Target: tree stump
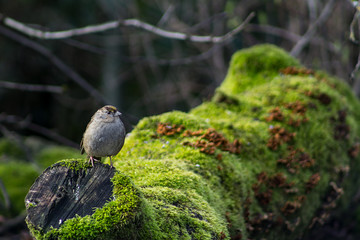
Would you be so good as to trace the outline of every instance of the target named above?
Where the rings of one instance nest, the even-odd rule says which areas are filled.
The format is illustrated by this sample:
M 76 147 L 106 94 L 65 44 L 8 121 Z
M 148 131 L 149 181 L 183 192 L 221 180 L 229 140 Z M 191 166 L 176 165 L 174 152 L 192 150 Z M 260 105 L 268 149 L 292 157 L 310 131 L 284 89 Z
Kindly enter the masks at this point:
M 80 169 L 64 166 L 59 162 L 44 171 L 37 179 L 30 189 L 25 199 L 27 211 L 27 221 L 37 228 L 47 233 L 50 227 L 59 228 L 64 221 L 78 215 L 82 217 L 87 215 L 91 215 L 96 209 L 102 207 L 112 197 L 113 189 L 113 185 L 111 179 L 114 175 L 116 170 L 108 165 L 100 163 L 95 163 L 94 167 L 78 168 Z

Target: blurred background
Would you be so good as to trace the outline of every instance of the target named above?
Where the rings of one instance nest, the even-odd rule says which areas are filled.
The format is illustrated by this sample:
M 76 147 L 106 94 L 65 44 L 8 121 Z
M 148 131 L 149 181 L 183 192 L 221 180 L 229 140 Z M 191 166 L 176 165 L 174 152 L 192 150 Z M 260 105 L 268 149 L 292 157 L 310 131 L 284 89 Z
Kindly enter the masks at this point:
M 22 190 L 11 191 L 5 176 L 15 174 L 26 179 L 33 179 L 53 162 L 63 158 L 78 157 L 78 145 L 90 117 L 100 107 L 106 104 L 115 105 L 123 113 L 128 132 L 143 117 L 174 110 L 187 111 L 211 97 L 226 75 L 232 54 L 240 49 L 263 43 L 272 43 L 288 51 L 308 68 L 324 70 L 342 79 L 350 85 L 356 95 L 360 96 L 359 59 L 359 33 L 358 14 L 353 1 L 347 0 L 196 0 L 166 1 L 124 0 L 70 1 L 23 0 L 13 1 L 0 0 L 0 186 L 0 239 L 26 239 L 30 237 L 24 228 L 23 195 L 31 185 L 33 180 L 22 184 Z M 4 19 L 11 18 L 43 31 L 54 31 L 67 30 L 116 20 L 134 18 L 166 30 L 190 35 L 221 36 L 240 25 L 252 12 L 256 14 L 240 33 L 221 43 L 195 43 L 188 40 L 181 41 L 163 37 L 139 28 L 125 26 L 92 34 L 56 40 L 45 40 L 27 36 L 6 25 Z M 25 165 L 21 168 L 17 165 L 11 166 L 15 161 Z

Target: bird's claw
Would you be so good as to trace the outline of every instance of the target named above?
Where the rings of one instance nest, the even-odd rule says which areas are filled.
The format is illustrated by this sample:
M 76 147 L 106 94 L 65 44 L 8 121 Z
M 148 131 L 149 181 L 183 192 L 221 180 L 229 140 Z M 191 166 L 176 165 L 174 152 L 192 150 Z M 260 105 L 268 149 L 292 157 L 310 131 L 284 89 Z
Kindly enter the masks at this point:
M 90 162 L 93 168 L 94 166 L 94 161 L 100 161 L 98 160 L 92 156 L 90 156 L 88 163 L 90 164 Z

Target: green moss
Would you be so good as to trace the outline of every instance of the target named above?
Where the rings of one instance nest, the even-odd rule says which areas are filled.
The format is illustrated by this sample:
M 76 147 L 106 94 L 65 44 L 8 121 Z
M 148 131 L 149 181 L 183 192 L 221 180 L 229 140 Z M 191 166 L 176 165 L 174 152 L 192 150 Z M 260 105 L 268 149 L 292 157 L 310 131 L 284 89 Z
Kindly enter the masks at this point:
M 17 215 L 25 210 L 24 199 L 28 190 L 38 175 L 38 173 L 31 164 L 27 163 L 19 162 L 15 162 L 13 161 L 8 163 L 0 163 L 0 179 L 2 182 L 10 199 L 11 207 L 8 209 L 3 207 L 4 199 L 2 194 L 0 197 L 1 202 L 0 207 L 0 215 L 13 216 Z
M 23 149 L 18 145 L 18 143 L 13 140 L 12 140 L 5 138 L 1 138 L 0 141 L 0 161 L 2 161 L 12 159 L 20 159 L 25 157 L 25 153 Z
M 69 169 L 77 171 L 78 170 L 87 168 L 91 167 L 87 160 L 83 159 L 64 159 L 56 163 L 59 164 L 62 166 L 68 167 Z
M 251 48 L 238 51 L 233 55 L 227 75 L 219 90 L 227 94 L 238 94 L 252 87 L 268 82 L 276 75 L 278 75 L 279 70 L 291 66 L 299 66 L 298 61 L 290 56 L 284 50 L 269 44 L 259 45 Z
M 160 239 L 172 239 L 176 238 L 187 239 L 219 239 L 222 232 L 226 233 L 227 231 L 225 222 L 203 198 L 193 190 L 189 190 L 183 191 L 166 187 L 148 187 L 143 189 L 144 195 L 147 199 L 152 207 L 159 210 L 155 211 L 154 218 L 159 225 L 159 229 L 162 234 Z
M 294 239 L 302 235 L 323 205 L 331 182 L 341 183 L 347 196 L 353 195 L 360 180 L 357 176 L 360 169 L 359 156 L 349 157 L 347 152 L 359 139 L 359 103 L 346 85 L 322 72 L 307 74 L 286 75 L 278 71 L 290 66 L 299 67 L 299 63 L 280 48 L 269 45 L 261 45 L 235 53 L 227 76 L 211 101 L 206 102 L 186 113 L 175 111 L 142 119 L 126 139 L 124 148 L 114 159 L 114 166 L 123 173 L 113 178 L 115 195 L 124 196 L 120 206 L 116 198 L 91 216 L 69 220 L 58 230 L 52 230 L 61 236 L 83 238 L 105 238 L 114 224 L 120 227 L 116 231 L 127 231 L 130 237 L 139 236 L 139 231 L 144 239 L 225 239 L 240 237 L 244 239 Z M 215 143 L 200 134 L 183 134 L 202 130 L 203 135 L 210 127 L 217 139 L 222 138 L 221 143 Z M 167 128 L 179 128 L 178 132 L 167 135 L 157 131 L 159 123 L 168 123 Z M 240 153 L 226 149 L 220 146 L 238 143 L 242 143 Z M 340 177 L 339 169 L 350 166 L 350 171 L 345 179 Z M 281 112 L 282 120 L 268 118 L 275 109 Z M 282 140 L 284 132 L 291 135 L 292 139 Z M 212 152 L 199 143 L 212 145 Z M 105 212 L 116 217 L 112 219 L 105 218 Z M 273 133 L 274 129 L 282 129 L 280 133 Z M 295 209 L 284 208 L 293 204 Z M 271 145 L 280 139 L 279 145 Z M 88 167 L 86 162 L 80 167 Z M 284 159 L 290 159 L 286 165 Z M 345 206 L 349 201 L 343 200 Z M 293 123 L 299 119 L 298 125 Z

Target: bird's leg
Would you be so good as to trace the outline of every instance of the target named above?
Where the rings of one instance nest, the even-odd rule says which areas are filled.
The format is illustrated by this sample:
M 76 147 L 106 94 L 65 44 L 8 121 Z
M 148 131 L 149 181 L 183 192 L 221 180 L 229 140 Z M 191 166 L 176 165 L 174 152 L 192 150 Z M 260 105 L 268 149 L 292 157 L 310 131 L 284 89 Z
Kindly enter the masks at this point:
M 90 156 L 88 163 L 91 163 L 92 165 L 93 168 L 94 166 L 94 161 L 99 161 L 92 156 Z
M 93 168 L 94 166 L 94 159 L 91 155 L 88 162 L 89 164 L 90 162 Z

